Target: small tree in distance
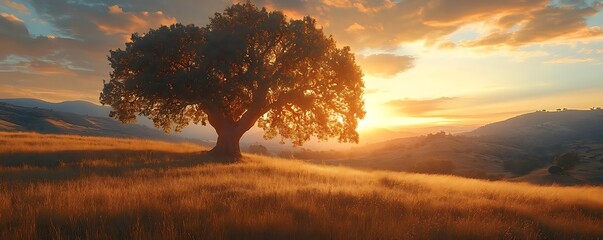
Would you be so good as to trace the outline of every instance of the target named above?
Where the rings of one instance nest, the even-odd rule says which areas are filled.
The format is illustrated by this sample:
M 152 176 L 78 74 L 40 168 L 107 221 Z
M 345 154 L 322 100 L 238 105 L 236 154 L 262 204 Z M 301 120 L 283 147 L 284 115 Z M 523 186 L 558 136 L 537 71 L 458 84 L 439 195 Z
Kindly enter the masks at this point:
M 167 132 L 172 130 L 179 131 L 191 122 L 214 127 L 218 135 L 216 146 L 209 152 L 235 160 L 241 156 L 239 142 L 242 135 L 256 124 L 265 131 L 264 138 L 269 139 L 279 135 L 284 139 L 291 139 L 294 145 L 301 145 L 313 136 L 323 140 L 336 137 L 339 142 L 358 142 L 357 123 L 365 116 L 363 97 L 364 84 L 361 71 L 349 47 L 337 48 L 332 36 L 327 37 L 310 16 L 299 20 L 290 20 L 280 11 L 269 12 L 248 2 L 230 6 L 222 13 L 216 13 L 205 27 L 178 24 L 152 29 L 146 34 L 133 34 L 125 49 L 112 50 L 108 57 L 112 70 L 109 81 L 105 83 L 100 98 L 100 103 L 112 106 L 111 116 L 125 123 L 136 121 L 136 115 L 148 116 L 157 127 Z
M 270 154 L 270 153 L 267 148 L 263 145 L 259 144 L 251 144 L 248 149 L 249 153 L 260 155 L 269 156 Z
M 559 167 L 564 171 L 572 169 L 577 165 L 579 164 L 580 158 L 578 153 L 574 151 L 570 151 L 557 155 L 554 160 L 555 165 Z

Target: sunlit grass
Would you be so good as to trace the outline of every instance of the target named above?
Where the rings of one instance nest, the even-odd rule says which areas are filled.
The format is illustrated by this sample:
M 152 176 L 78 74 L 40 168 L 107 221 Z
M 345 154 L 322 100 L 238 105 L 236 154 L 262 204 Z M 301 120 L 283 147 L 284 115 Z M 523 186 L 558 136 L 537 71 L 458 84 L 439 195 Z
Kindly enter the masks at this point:
M 603 236 L 603 189 L 599 187 L 578 187 L 538 186 L 521 183 L 492 182 L 448 176 L 353 170 L 349 168 L 315 165 L 298 161 L 246 155 L 244 162 L 233 164 L 209 163 L 201 153 L 202 147 L 129 139 L 93 138 L 72 136 L 21 134 L 22 138 L 30 138 L 30 148 L 0 149 L 0 239 L 56 238 L 163 239 L 279 238 L 292 239 L 402 239 L 481 238 L 485 239 L 594 238 Z M 64 142 L 66 149 L 92 151 L 93 142 L 107 150 L 114 146 L 114 154 L 99 158 L 89 154 L 73 156 L 57 165 L 37 164 L 27 157 L 40 157 L 39 152 L 62 151 L 60 144 L 51 144 L 55 137 Z M 28 164 L 13 162 L 7 167 L 3 163 L 16 154 Z M 139 146 L 138 151 L 121 154 L 122 146 Z M 11 144 L 12 134 L 0 134 L 0 141 Z M 157 154 L 152 148 L 174 153 Z
M 138 139 L 100 137 L 69 135 L 45 134 L 18 132 L 0 132 L 0 153 L 11 152 L 48 152 L 78 150 L 134 150 L 132 151 L 146 150 L 180 152 L 188 152 L 206 150 L 206 148 L 198 145 L 187 143 L 177 143 L 179 144 L 158 141 Z

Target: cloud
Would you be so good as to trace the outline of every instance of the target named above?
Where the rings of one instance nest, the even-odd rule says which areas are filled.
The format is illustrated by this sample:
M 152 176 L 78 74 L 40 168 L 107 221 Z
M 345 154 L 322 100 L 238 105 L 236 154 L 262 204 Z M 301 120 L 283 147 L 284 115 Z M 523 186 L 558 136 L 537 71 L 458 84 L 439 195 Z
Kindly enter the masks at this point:
M 457 98 L 445 97 L 441 97 L 434 99 L 426 100 L 402 99 L 398 100 L 394 100 L 384 103 L 385 106 L 393 109 L 396 114 L 416 117 L 420 116 L 424 116 L 430 113 L 440 110 L 445 109 L 445 107 Z
M 471 22 L 480 21 L 491 18 L 495 15 L 513 15 L 519 13 L 532 11 L 540 8 L 548 2 L 548 0 L 533 0 L 529 1 L 523 0 L 507 0 L 503 1 L 497 0 L 483 0 L 479 1 L 471 0 L 431 0 L 421 8 L 422 10 L 421 15 L 424 22 L 430 25 L 456 25 Z
M 156 28 L 162 25 L 168 25 L 176 22 L 176 18 L 168 16 L 159 10 L 155 11 L 149 11 L 134 8 L 127 10 L 118 4 L 106 3 L 96 3 L 81 1 L 55 0 L 51 4 L 46 1 L 37 0 L 33 0 L 32 4 L 40 15 L 44 16 L 43 20 L 48 22 L 56 27 L 61 35 L 100 46 L 107 47 L 107 50 L 119 42 L 124 42 L 131 33 L 138 32 L 146 32 L 151 28 Z
M 57 36 L 33 36 L 23 21 L 14 15 L 4 13 L 0 14 L 0 79 L 4 79 L 2 84 L 12 84 L 25 89 L 34 86 L 38 88 L 46 87 L 48 92 L 56 91 L 69 92 L 71 96 L 79 96 L 83 93 L 87 94 L 89 100 L 93 95 L 95 100 L 103 79 L 107 78 L 109 71 L 106 58 L 109 49 L 113 49 L 123 46 L 125 40 L 125 36 L 137 31 L 147 31 L 160 25 L 175 22 L 175 18 L 167 16 L 161 12 L 127 11 L 116 5 L 100 6 L 70 1 L 55 1 L 51 4 L 45 1 L 31 2 L 40 17 L 58 29 Z M 0 91 L 1 96 L 9 93 Z
M 353 24 L 346 28 L 347 33 L 348 32 L 361 31 L 366 29 L 365 27 L 357 23 L 353 23 Z
M 594 15 L 599 12 L 601 5 L 594 5 L 590 7 L 581 8 L 570 6 L 551 6 L 532 12 L 525 16 L 524 20 L 515 20 L 524 22 L 513 32 L 511 28 L 516 26 L 506 25 L 503 24 L 501 29 L 494 31 L 476 40 L 470 41 L 466 41 L 462 44 L 469 47 L 498 46 L 522 46 L 537 43 L 542 43 L 558 41 L 566 41 L 591 39 L 603 37 L 603 29 L 597 26 L 589 27 L 586 22 L 586 18 Z
M 4 14 L 0 15 L 0 80 L 0 96 L 25 96 L 27 88 L 36 93 L 34 97 L 49 99 L 56 99 L 63 95 L 63 100 L 74 99 L 84 99 L 96 102 L 102 85 L 102 80 L 109 77 L 109 68 L 106 57 L 109 50 L 123 47 L 127 36 L 135 32 L 144 33 L 163 24 L 170 24 L 182 19 L 186 23 L 206 24 L 215 11 L 221 11 L 233 2 L 229 0 L 199 1 L 186 0 L 178 1 L 157 1 L 135 0 L 128 1 L 112 0 L 55 0 L 51 1 L 41 0 L 31 0 L 32 11 L 36 11 L 35 21 L 45 23 L 55 29 L 53 36 L 36 36 L 31 33 L 23 22 L 14 15 Z M 15 87 L 22 91 L 14 91 Z
M 580 48 L 582 49 L 578 50 L 578 53 L 583 54 L 591 54 L 593 53 L 593 49 L 584 48 Z
M 22 20 L 13 15 L 4 13 L 0 13 L 0 47 L 0 59 L 6 58 L 10 55 L 36 55 L 47 54 L 53 51 L 56 47 L 44 37 L 34 37 L 30 36 L 30 33 Z
M 501 48 L 519 50 L 525 45 L 603 39 L 601 27 L 587 25 L 588 19 L 601 11 L 601 4 L 580 0 L 564 0 L 551 2 L 546 0 L 480 0 L 302 0 L 253 0 L 256 5 L 285 11 L 290 17 L 298 18 L 309 14 L 316 18 L 326 34 L 332 34 L 340 46 L 349 45 L 357 53 L 368 48 L 383 51 L 416 41 L 425 42 L 438 49 L 465 48 Z M 73 93 L 78 86 L 85 92 L 99 91 L 102 78 L 108 78 L 109 69 L 106 59 L 108 50 L 123 47 L 127 36 L 134 32 L 142 33 L 163 24 L 168 24 L 178 21 L 188 24 L 205 25 L 214 12 L 220 12 L 234 2 L 242 2 L 246 0 L 220 0 L 204 1 L 190 0 L 158 1 L 136 0 L 125 1 L 115 0 L 30 0 L 27 6 L 12 0 L 0 0 L 0 5 L 11 10 L 0 15 L 0 79 L 20 79 L 14 83 L 26 88 L 25 82 L 37 87 L 43 86 L 52 89 L 70 89 Z M 415 62 L 413 57 L 388 54 L 378 54 L 369 56 L 358 56 L 358 61 L 367 75 L 392 76 L 412 68 Z M 50 36 L 37 36 L 34 28 L 27 28 L 22 18 L 26 17 L 20 9 L 35 13 L 33 21 L 43 22 L 57 30 Z M 448 39 L 464 27 L 472 24 L 484 26 L 474 34 L 454 35 L 454 40 Z M 533 51 L 520 56 L 522 58 L 545 55 Z M 44 79 L 44 72 L 55 72 Z
M 155 28 L 162 25 L 170 25 L 176 23 L 176 18 L 165 16 L 162 11 L 150 12 L 145 11 L 143 12 L 124 12 L 122 8 L 117 5 L 112 5 L 107 8 L 107 17 L 103 16 L 95 20 L 94 21 L 100 31 L 107 35 L 122 35 L 126 41 L 132 33 L 139 32 L 148 31 L 149 28 Z
M 8 0 L 2 0 L 1 3 L 2 3 L 7 7 L 2 7 L 0 8 L 9 9 L 13 9 L 21 13 L 25 14 L 29 14 L 29 11 L 27 7 L 23 4 L 22 4 Z
M 362 68 L 365 73 L 368 74 L 382 76 L 392 76 L 402 72 L 406 71 L 414 66 L 413 63 L 415 58 L 411 56 L 400 56 L 392 54 L 373 54 L 365 57 L 361 56 L 357 56 L 357 61 Z
M 372 94 L 382 92 L 381 90 L 377 89 L 366 89 L 364 92 L 364 94 Z
M 592 62 L 596 60 L 593 58 L 578 58 L 564 57 L 566 58 L 562 58 L 552 59 L 550 60 L 545 62 L 545 63 L 554 64 L 560 64 L 579 63 Z
M 526 113 L 526 110 L 521 110 L 505 111 L 505 109 L 494 107 L 491 102 L 487 102 L 488 99 L 478 98 L 439 97 L 441 98 L 429 99 L 425 100 L 407 99 L 393 100 L 385 103 L 384 106 L 394 111 L 391 115 L 407 118 L 437 118 L 439 122 L 445 121 L 456 122 L 461 121 L 466 124 L 475 123 L 482 123 L 485 121 L 491 121 L 495 119 L 508 118 L 519 114 Z
M 465 37 L 454 47 L 487 47 L 491 48 L 506 47 L 519 47 L 534 44 L 562 41 L 571 41 L 601 38 L 603 31 L 600 27 L 588 26 L 586 20 L 600 11 L 602 4 L 597 2 L 576 0 L 563 0 L 558 3 L 547 0 L 510 0 L 506 1 L 494 0 L 414 0 L 396 1 L 376 0 L 372 1 L 334 0 L 311 1 L 305 0 L 259 0 L 257 4 L 265 4 L 272 9 L 283 10 L 294 17 L 310 15 L 318 19 L 328 33 L 332 33 L 342 45 L 351 45 L 354 49 L 398 47 L 400 44 L 422 40 L 439 48 L 452 48 L 452 44 L 447 38 L 466 25 L 480 23 L 485 27 L 478 37 Z
M 456 48 L 457 44 L 451 41 L 446 41 L 439 43 L 438 48 L 439 49 L 452 49 Z
M 482 122 L 485 120 L 489 120 L 491 121 L 495 119 L 497 121 L 515 116 L 528 112 L 524 110 L 513 111 L 489 112 L 471 112 L 469 113 L 465 112 L 461 109 L 455 109 L 450 112 L 454 113 L 439 113 L 441 112 L 435 113 L 427 114 L 420 117 L 432 117 L 443 118 L 453 122 L 462 121 L 466 123 L 477 120 L 483 120 L 479 122 Z M 452 112 L 456 110 L 456 113 Z

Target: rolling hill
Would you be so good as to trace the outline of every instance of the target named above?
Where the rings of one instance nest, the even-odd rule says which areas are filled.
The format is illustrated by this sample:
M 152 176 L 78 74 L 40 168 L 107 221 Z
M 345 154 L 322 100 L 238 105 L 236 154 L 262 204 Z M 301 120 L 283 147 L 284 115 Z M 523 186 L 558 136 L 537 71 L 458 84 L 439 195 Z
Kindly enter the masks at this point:
M 108 117 L 112 107 L 105 106 L 101 106 L 85 101 L 67 101 L 56 103 L 49 102 L 37 99 L 29 98 L 16 98 L 14 99 L 0 99 L 0 103 L 1 102 L 17 106 L 25 107 L 30 108 L 37 108 L 50 110 L 71 113 L 96 117 Z
M 172 141 L 183 141 L 184 139 L 168 135 L 160 131 L 144 126 L 136 124 L 123 124 L 115 120 L 105 117 L 88 116 L 71 113 L 38 108 L 32 108 L 22 107 L 4 103 L 0 103 L 0 131 L 21 131 L 60 134 L 71 134 L 92 136 L 131 137 Z M 75 104 L 81 106 L 79 102 Z
M 467 133 L 453 135 L 441 133 L 414 137 L 401 138 L 358 146 L 347 145 L 352 150 L 325 151 L 315 145 L 320 143 L 310 143 L 302 153 L 291 154 L 295 157 L 315 162 L 364 168 L 413 172 L 451 174 L 467 177 L 487 179 L 506 179 L 538 183 L 579 184 L 603 184 L 603 145 L 603 110 L 582 111 L 570 110 L 556 112 L 537 112 L 522 115 L 496 123 L 489 124 Z M 0 131 L 31 131 L 45 133 L 73 134 L 93 136 L 134 137 L 174 141 L 183 140 L 178 135 L 167 135 L 160 131 L 143 125 L 131 124 L 124 125 L 110 118 L 93 116 L 106 114 L 108 108 L 81 101 L 57 103 L 49 103 L 33 99 L 12 99 L 18 104 L 38 107 L 30 108 L 0 103 Z M 581 163 L 572 172 L 572 180 L 564 180 L 559 177 L 551 177 L 546 170 L 556 155 L 568 151 L 578 151 L 581 156 Z M 276 153 L 291 151 L 289 146 L 281 145 L 276 141 L 262 141 L 262 131 L 256 129 L 246 134 L 241 142 L 242 149 L 246 150 L 249 145 L 260 142 Z M 372 141 L 391 138 L 409 133 L 389 131 L 385 128 L 368 135 Z M 87 109 L 89 116 L 59 111 L 62 109 L 78 112 Z M 207 145 L 213 145 L 208 141 L 197 141 Z M 46 107 L 57 110 L 41 109 Z
M 359 147 L 348 152 L 330 153 L 327 160 L 319 154 L 306 154 L 308 160 L 330 164 L 375 169 L 415 172 L 452 174 L 461 176 L 488 179 L 503 179 L 544 184 L 603 184 L 603 131 L 603 110 L 569 110 L 557 112 L 540 112 L 525 114 L 503 121 L 486 125 L 471 132 L 455 135 L 440 133 L 423 136 L 397 139 Z M 555 156 L 568 151 L 577 151 L 580 156 L 580 165 L 563 176 L 550 176 L 547 170 Z
M 576 144 L 603 143 L 603 110 L 564 110 L 566 111 L 548 112 L 535 112 L 514 117 L 507 120 L 486 125 L 466 134 L 469 136 L 477 136 L 490 141 L 504 143 L 510 145 L 529 147 L 536 150 L 541 149 L 545 150 L 563 148 Z
M 102 106 L 86 101 L 67 101 L 54 103 L 32 98 L 17 98 L 13 99 L 0 99 L 0 103 L 6 103 L 17 106 L 31 108 L 45 109 L 76 114 L 81 115 L 97 117 L 108 117 L 112 107 L 106 106 Z M 241 144 L 245 150 L 250 145 L 260 143 L 269 147 L 275 153 L 285 150 L 291 150 L 291 144 L 280 144 L 280 139 L 266 140 L 263 137 L 264 133 L 262 129 L 254 127 L 242 137 Z M 397 138 L 420 135 L 415 132 L 399 131 L 394 131 L 382 128 L 368 129 L 360 132 L 361 136 L 361 144 L 374 143 Z M 206 126 L 194 125 L 190 125 L 178 133 L 171 133 L 172 135 L 184 138 L 205 140 L 210 142 L 215 140 L 217 136 L 213 128 Z M 306 144 L 306 147 L 317 149 L 321 148 L 328 149 L 334 148 L 339 149 L 348 149 L 355 144 L 345 144 L 329 143 L 319 142 L 314 140 Z M 153 122 L 149 119 L 143 116 L 137 116 L 137 124 L 153 128 Z
M 597 239 L 603 236 L 603 191 L 600 187 L 584 186 L 565 187 L 555 186 L 539 186 L 523 183 L 469 179 L 452 176 L 358 170 L 345 167 L 318 165 L 300 161 L 245 155 L 245 161 L 232 164 L 216 163 L 201 152 L 207 149 L 199 145 L 167 143 L 147 140 L 26 133 L 0 133 L 0 151 L 0 239 Z

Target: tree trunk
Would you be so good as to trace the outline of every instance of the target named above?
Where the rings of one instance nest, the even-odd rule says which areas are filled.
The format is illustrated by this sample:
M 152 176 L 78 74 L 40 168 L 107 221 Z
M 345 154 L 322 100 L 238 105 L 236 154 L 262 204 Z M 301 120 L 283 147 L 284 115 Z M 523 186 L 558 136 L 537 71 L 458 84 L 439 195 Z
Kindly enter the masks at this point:
M 225 129 L 218 132 L 218 137 L 216 145 L 210 152 L 225 161 L 238 161 L 242 156 L 240 149 L 239 142 L 243 134 L 237 132 L 236 129 Z

